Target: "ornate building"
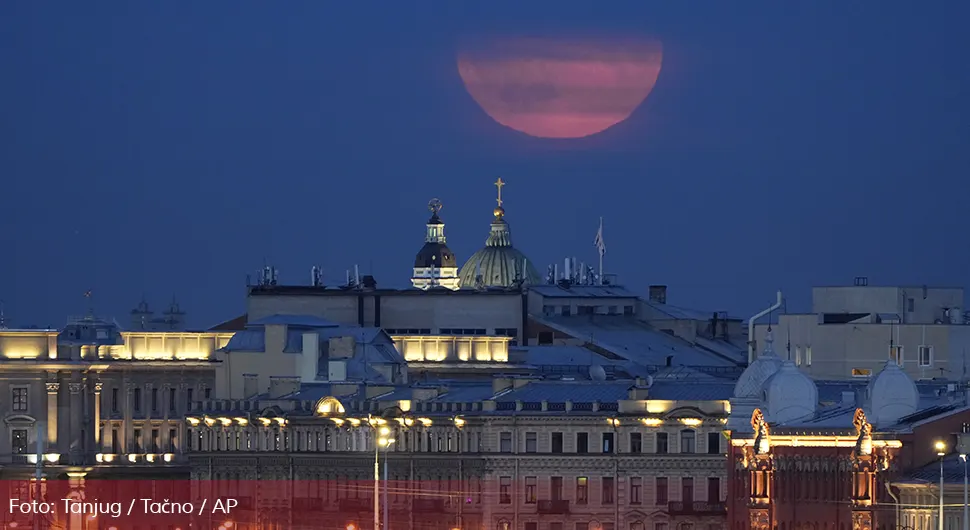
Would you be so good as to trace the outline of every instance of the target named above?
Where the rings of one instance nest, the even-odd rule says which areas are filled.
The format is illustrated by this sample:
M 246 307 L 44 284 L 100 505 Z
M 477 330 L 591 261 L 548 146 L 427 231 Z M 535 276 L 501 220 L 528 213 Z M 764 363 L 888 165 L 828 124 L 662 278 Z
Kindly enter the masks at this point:
M 462 267 L 459 275 L 462 287 L 494 287 L 507 288 L 525 285 L 537 285 L 543 283 L 542 278 L 531 263 L 522 252 L 513 247 L 509 225 L 506 220 L 501 191 L 505 183 L 500 177 L 495 184 L 498 190 L 497 206 L 493 211 L 493 219 L 488 237 L 484 247 L 471 256 Z
M 736 384 L 727 431 L 730 438 L 728 503 L 729 523 L 731 530 L 856 530 L 887 529 L 896 526 L 895 502 L 888 483 L 914 459 L 902 449 L 926 425 L 967 411 L 965 394 L 955 392 L 952 384 L 933 382 L 918 386 L 890 358 L 883 370 L 865 384 L 811 380 L 790 360 L 782 361 L 773 351 L 771 332 L 766 334 L 766 351 L 748 367 Z
M 731 385 L 695 374 L 700 379 L 668 378 L 659 373 L 656 379 L 592 381 L 547 381 L 500 377 L 492 381 L 392 387 L 342 384 L 313 385 L 283 399 L 262 398 L 240 402 L 207 402 L 189 420 L 193 478 L 223 481 L 252 478 L 269 481 L 294 479 L 298 485 L 280 513 L 311 511 L 332 527 L 372 527 L 374 458 L 386 465 L 389 517 L 394 521 L 408 521 L 407 528 L 464 528 L 548 530 L 586 528 L 637 530 L 696 527 L 721 529 L 725 516 L 725 445 L 721 433 L 727 414 Z M 253 499 L 237 521 L 253 518 L 261 504 Z
M 453 290 L 457 290 L 461 286 L 458 276 L 458 270 L 457 261 L 453 253 L 447 246 L 444 231 L 445 226 L 438 214 L 442 207 L 441 202 L 437 199 L 432 199 L 428 206 L 432 214 L 427 223 L 427 231 L 424 245 L 415 257 L 414 270 L 411 282 L 415 288 L 426 290 L 437 287 Z

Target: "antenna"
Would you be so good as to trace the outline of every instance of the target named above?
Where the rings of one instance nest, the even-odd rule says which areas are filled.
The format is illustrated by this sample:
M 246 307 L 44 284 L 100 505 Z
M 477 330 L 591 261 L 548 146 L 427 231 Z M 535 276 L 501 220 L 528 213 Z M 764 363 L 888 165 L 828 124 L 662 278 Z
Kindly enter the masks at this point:
M 347 286 L 351 286 L 350 270 L 348 268 L 345 272 L 346 274 L 345 285 Z
M 791 339 L 790 341 L 791 335 L 791 333 L 790 324 L 787 328 L 787 342 L 786 347 L 788 355 L 788 360 L 791 361 Z M 715 332 L 716 334 L 716 330 L 714 330 Z
M 559 278 L 558 264 L 554 264 L 553 266 L 554 280 L 553 284 L 554 283 L 558 282 Z
M 566 257 L 564 261 L 564 279 L 568 281 L 572 281 L 572 270 L 570 266 L 570 258 Z
M 359 268 L 357 264 L 355 264 L 354 267 L 354 276 L 355 286 L 360 287 L 360 283 Z
M 0 300 L 0 329 L 7 329 L 5 318 L 4 308 L 4 304 L 3 300 Z
M 551 285 L 555 284 L 555 276 L 554 269 L 553 265 L 550 264 L 547 268 L 546 281 L 546 283 Z

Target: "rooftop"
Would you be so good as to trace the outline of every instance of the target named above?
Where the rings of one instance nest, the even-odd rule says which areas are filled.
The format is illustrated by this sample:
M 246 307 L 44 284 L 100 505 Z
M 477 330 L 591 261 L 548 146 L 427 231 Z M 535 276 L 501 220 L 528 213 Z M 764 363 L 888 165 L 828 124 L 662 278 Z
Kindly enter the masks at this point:
M 564 285 L 538 284 L 530 286 L 529 290 L 537 293 L 544 297 L 557 298 L 626 298 L 635 299 L 639 297 L 622 286 L 602 285 L 577 285 L 579 284 Z

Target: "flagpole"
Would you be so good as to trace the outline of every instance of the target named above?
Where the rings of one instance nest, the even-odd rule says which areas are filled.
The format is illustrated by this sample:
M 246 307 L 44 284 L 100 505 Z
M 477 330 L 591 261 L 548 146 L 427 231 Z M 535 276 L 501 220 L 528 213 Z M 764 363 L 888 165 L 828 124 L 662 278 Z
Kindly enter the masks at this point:
M 598 249 L 599 259 L 599 281 L 600 285 L 603 285 L 603 261 L 604 253 L 602 247 Z M 603 219 L 604 218 L 600 217 L 600 222 L 599 233 L 601 239 L 602 237 Z

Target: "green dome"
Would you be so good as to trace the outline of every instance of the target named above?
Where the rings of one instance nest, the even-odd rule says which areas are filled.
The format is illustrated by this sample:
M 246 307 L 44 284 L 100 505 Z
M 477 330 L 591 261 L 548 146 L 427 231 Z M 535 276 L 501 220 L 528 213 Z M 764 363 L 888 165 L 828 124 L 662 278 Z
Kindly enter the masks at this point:
M 542 279 L 530 260 L 521 252 L 513 247 L 508 223 L 504 219 L 504 209 L 499 207 L 494 210 L 495 218 L 491 224 L 491 230 L 486 242 L 486 246 L 475 253 L 464 264 L 459 273 L 462 288 L 476 288 L 476 278 L 480 273 L 484 287 L 496 287 L 507 288 L 513 286 L 517 278 L 522 278 L 524 284 L 529 285 L 542 284 Z

